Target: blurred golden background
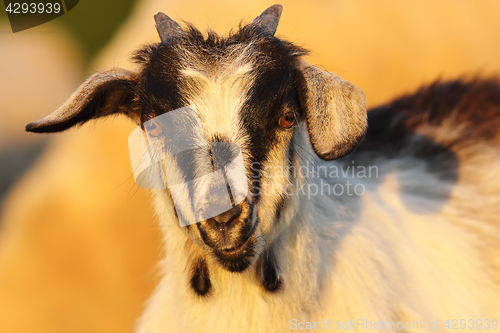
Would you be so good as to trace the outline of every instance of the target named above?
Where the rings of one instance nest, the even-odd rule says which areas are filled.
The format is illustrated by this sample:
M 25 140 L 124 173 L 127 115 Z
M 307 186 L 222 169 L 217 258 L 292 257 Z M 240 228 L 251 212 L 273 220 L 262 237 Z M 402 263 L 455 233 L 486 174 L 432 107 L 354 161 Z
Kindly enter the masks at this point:
M 111 66 L 134 67 L 129 60 L 131 52 L 142 44 L 159 41 L 152 16 L 160 10 L 179 22 L 190 21 L 203 31 L 207 26 L 222 34 L 242 22 L 249 22 L 274 2 L 264 1 L 168 1 L 146 0 L 109 1 L 85 0 L 63 17 L 38 27 L 12 35 L 3 6 L 0 21 L 0 332 L 97 332 L 132 332 L 135 321 L 158 280 L 155 265 L 161 253 L 158 230 L 146 192 L 133 184 L 127 149 L 127 138 L 134 126 L 128 119 L 118 117 L 93 123 L 55 135 L 39 135 L 24 133 L 24 125 L 54 111 L 92 73 Z M 333 72 L 363 89 L 369 106 L 380 104 L 438 78 L 455 78 L 465 74 L 495 75 L 500 71 L 500 2 L 496 0 L 471 1 L 434 0 L 406 1 L 396 0 L 302 1 L 280 1 L 284 8 L 277 35 L 311 49 L 308 61 Z

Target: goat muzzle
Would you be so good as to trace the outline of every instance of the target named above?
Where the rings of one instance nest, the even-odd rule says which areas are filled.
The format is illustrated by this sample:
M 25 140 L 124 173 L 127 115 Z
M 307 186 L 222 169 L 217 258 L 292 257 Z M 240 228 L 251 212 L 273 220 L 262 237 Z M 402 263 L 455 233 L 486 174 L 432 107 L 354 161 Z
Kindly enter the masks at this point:
M 210 249 L 208 250 L 215 255 L 217 261 L 224 267 L 231 271 L 240 271 L 246 268 L 252 262 L 256 252 L 256 245 L 257 243 L 256 232 L 258 224 L 258 220 L 253 218 L 252 208 L 248 201 L 244 199 L 240 204 L 235 206 L 227 212 L 201 222 L 197 223 L 198 230 L 203 241 Z

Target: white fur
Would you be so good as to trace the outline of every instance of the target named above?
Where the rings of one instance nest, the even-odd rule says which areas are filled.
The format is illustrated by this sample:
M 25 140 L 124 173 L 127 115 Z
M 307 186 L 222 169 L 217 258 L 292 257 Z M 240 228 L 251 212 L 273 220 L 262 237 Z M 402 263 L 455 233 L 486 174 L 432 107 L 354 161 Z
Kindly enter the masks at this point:
M 139 323 L 138 332 L 290 332 L 294 323 L 319 322 L 323 325 L 356 321 L 405 323 L 421 322 L 423 327 L 398 330 L 408 332 L 456 332 L 443 327 L 447 319 L 499 319 L 500 309 L 498 223 L 499 208 L 492 208 L 483 189 L 489 188 L 489 192 L 500 193 L 500 178 L 496 172 L 479 173 L 474 171 L 487 165 L 500 167 L 498 155 L 487 153 L 459 169 L 460 181 L 453 186 L 432 176 L 418 160 L 397 160 L 378 161 L 378 178 L 359 180 L 348 176 L 335 182 L 351 181 L 361 183 L 367 188 L 363 196 L 296 196 L 282 216 L 288 226 L 276 239 L 279 262 L 283 273 L 283 289 L 274 294 L 263 289 L 253 266 L 241 273 L 229 273 L 207 257 L 213 290 L 209 297 L 199 298 L 189 287 L 189 260 L 198 248 L 180 228 L 164 228 L 165 258 L 160 264 L 164 275 Z M 313 162 L 318 166 L 335 166 L 339 162 L 326 162 L 316 158 L 308 143 L 305 127 L 297 127 L 294 145 L 301 151 L 295 163 Z M 401 186 L 424 186 L 429 193 L 436 193 L 450 188 L 449 200 L 438 208 L 434 197 L 401 194 Z M 156 214 L 162 223 L 174 219 L 173 212 L 163 191 L 155 191 Z M 360 326 L 356 329 L 340 328 L 341 332 L 385 331 Z M 408 201 L 422 208 L 416 212 L 408 208 Z M 429 329 L 429 321 L 439 323 L 439 329 Z M 310 182 L 319 182 L 322 178 L 313 178 Z M 395 168 L 401 170 L 396 178 Z M 498 207 L 498 194 L 495 198 Z

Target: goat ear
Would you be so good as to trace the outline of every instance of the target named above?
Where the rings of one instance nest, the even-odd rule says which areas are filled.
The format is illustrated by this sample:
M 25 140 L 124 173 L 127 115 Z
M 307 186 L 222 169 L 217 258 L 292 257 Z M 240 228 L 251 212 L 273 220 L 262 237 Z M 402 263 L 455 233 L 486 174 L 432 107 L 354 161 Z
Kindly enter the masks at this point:
M 308 132 L 313 149 L 320 158 L 327 160 L 339 158 L 351 152 L 364 137 L 367 125 L 365 98 L 362 90 L 330 73 L 303 63 L 299 67 L 299 98 L 301 106 L 305 110 Z
M 82 124 L 89 120 L 119 113 L 125 113 L 139 124 L 140 118 L 138 108 L 134 106 L 134 89 L 137 83 L 137 74 L 131 71 L 120 68 L 111 68 L 99 72 L 90 77 L 86 82 L 82 84 L 60 108 L 51 114 L 38 121 L 31 123 L 26 126 L 26 131 L 39 133 L 52 132 L 60 132 L 78 124 Z

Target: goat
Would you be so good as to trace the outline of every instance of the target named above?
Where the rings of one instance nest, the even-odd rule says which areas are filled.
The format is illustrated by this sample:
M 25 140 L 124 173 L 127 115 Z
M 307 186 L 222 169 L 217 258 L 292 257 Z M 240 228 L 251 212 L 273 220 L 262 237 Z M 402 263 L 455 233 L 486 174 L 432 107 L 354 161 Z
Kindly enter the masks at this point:
M 223 38 L 210 31 L 206 37 L 190 24 L 186 30 L 163 13 L 154 16 L 162 43 L 146 46 L 135 53 L 140 72 L 114 68 L 93 74 L 56 112 L 26 127 L 29 132 L 59 132 L 92 119 L 123 113 L 136 122 L 157 150 L 166 148 L 165 127 L 158 118 L 189 105 L 194 106 L 200 121 L 202 134 L 208 143 L 228 142 L 240 147 L 246 177 L 225 174 L 231 184 L 248 185 L 249 195 L 226 212 L 183 227 L 171 225 L 187 212 L 188 205 L 175 206 L 170 188 L 152 190 L 157 215 L 162 225 L 165 254 L 161 264 L 164 275 L 138 324 L 138 332 L 283 332 L 299 328 L 356 331 L 403 329 L 407 331 L 450 331 L 454 320 L 465 320 L 476 331 L 498 324 L 500 309 L 500 231 L 498 226 L 500 179 L 494 167 L 500 165 L 498 154 L 500 119 L 500 85 L 495 79 L 446 82 L 438 82 L 369 112 L 367 118 L 363 92 L 351 84 L 302 60 L 306 50 L 274 36 L 281 13 L 281 5 L 271 6 L 251 23 Z M 209 201 L 213 184 L 200 181 L 195 195 Z M 171 156 L 167 154 L 165 171 L 188 177 Z M 206 173 L 195 163 L 192 173 Z M 189 154 L 193 161 L 205 158 Z

